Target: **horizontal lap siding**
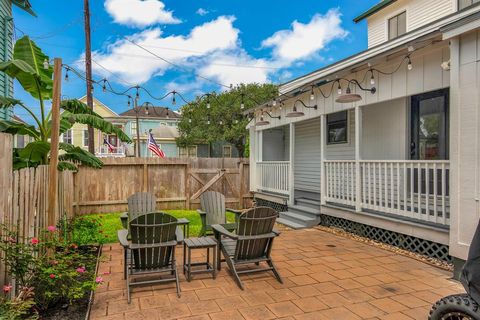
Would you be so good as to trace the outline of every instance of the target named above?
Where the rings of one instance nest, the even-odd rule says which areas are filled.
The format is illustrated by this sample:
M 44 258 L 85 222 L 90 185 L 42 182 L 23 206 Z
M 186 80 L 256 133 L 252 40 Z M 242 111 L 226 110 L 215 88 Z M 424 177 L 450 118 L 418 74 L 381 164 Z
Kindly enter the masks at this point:
M 317 118 L 295 124 L 295 149 L 294 172 L 294 183 L 295 189 L 299 189 L 305 191 L 309 191 L 319 193 L 320 191 L 320 120 Z
M 12 36 L 13 34 L 12 21 L 8 20 L 11 16 L 11 0 L 0 0 L 0 23 L 1 27 L 0 36 L 0 60 L 4 61 L 8 60 L 12 58 L 13 46 Z M 0 76 L 0 96 L 6 96 L 11 97 L 13 94 L 13 82 L 11 78 L 2 73 Z M 4 110 L 0 110 L 0 119 L 5 119 L 10 117 L 12 112 L 11 110 L 6 111 Z

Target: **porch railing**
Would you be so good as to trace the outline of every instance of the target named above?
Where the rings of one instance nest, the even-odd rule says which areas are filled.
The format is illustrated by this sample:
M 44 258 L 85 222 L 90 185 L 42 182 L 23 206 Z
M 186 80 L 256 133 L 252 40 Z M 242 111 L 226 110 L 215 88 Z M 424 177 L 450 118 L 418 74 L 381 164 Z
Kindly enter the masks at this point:
M 125 149 L 123 146 L 115 147 L 114 147 L 112 151 L 108 146 L 104 145 L 98 147 L 96 154 L 97 157 L 124 157 L 125 155 Z
M 358 205 L 356 199 L 356 189 L 360 189 L 360 200 L 359 204 L 362 210 L 368 210 L 402 216 L 434 223 L 448 225 L 450 212 L 449 181 L 449 161 L 381 160 L 366 160 L 360 161 L 360 178 L 359 185 L 356 184 L 356 161 L 325 161 L 325 201 L 354 207 Z
M 285 195 L 289 195 L 289 161 L 265 161 L 263 162 L 257 162 L 257 168 L 258 172 L 257 177 L 257 189 L 259 190 L 281 194 Z

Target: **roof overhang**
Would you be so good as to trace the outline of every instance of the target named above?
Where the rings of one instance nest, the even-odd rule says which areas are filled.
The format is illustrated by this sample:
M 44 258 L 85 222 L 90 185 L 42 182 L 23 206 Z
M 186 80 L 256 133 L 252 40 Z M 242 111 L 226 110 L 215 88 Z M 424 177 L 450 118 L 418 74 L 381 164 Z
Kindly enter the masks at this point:
M 391 54 L 397 51 L 404 50 L 410 45 L 414 44 L 419 41 L 440 36 L 444 28 L 454 23 L 480 12 L 480 5 L 476 5 L 468 9 L 460 11 L 447 16 L 407 33 L 402 36 L 378 45 L 340 61 L 283 84 L 279 88 L 280 95 L 296 95 L 295 92 L 299 92 L 305 86 L 314 84 L 334 78 L 337 74 L 347 72 L 378 58 L 382 56 Z
M 12 3 L 24 10 L 33 16 L 37 17 L 36 13 L 32 10 L 32 7 L 29 1 L 30 0 L 12 0 Z
M 472 31 L 476 29 L 480 28 L 480 12 L 478 12 L 442 28 L 441 30 L 442 34 L 442 39 L 447 40 L 468 32 Z
M 384 0 L 372 7 L 368 10 L 358 16 L 353 19 L 354 22 L 357 23 L 361 21 L 378 12 L 388 6 L 396 2 L 398 0 Z

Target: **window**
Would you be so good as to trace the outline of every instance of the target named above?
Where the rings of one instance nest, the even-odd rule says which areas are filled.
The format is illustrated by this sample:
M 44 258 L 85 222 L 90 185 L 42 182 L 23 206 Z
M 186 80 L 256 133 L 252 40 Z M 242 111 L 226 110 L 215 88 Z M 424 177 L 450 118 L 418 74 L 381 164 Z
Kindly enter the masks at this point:
M 347 111 L 339 112 L 327 115 L 327 144 L 333 144 L 348 143 L 348 116 Z
M 396 38 L 406 33 L 406 12 L 403 12 L 393 17 L 388 20 L 388 24 L 389 40 Z
M 232 156 L 232 147 L 230 146 L 223 146 L 223 157 L 227 158 L 231 158 Z
M 25 136 L 23 135 L 16 135 L 16 140 L 17 138 L 16 144 L 16 148 L 24 148 L 25 146 Z
M 183 148 L 185 147 L 179 148 L 179 157 L 197 157 L 197 146 L 190 146 L 190 147 Z
M 64 143 L 72 144 L 72 129 L 67 130 L 64 134 L 63 132 L 62 139 Z
M 89 145 L 89 140 L 88 129 L 84 129 L 83 132 L 83 146 L 86 147 Z
M 458 0 L 458 10 L 461 10 L 474 4 L 480 2 L 480 0 Z
M 137 123 L 135 122 L 131 122 L 131 136 L 136 136 Z

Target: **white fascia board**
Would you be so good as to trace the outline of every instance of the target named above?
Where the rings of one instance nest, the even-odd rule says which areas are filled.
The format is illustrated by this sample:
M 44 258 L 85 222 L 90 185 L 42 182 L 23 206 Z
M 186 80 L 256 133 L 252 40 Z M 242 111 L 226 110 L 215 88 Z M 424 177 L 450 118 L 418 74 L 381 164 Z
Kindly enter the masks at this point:
M 467 10 L 463 10 L 450 15 L 411 32 L 402 37 L 387 42 L 379 45 L 339 62 L 318 70 L 299 78 L 295 79 L 280 86 L 279 89 L 280 94 L 286 94 L 311 83 L 330 77 L 336 73 L 352 67 L 358 64 L 363 64 L 379 55 L 384 54 L 389 51 L 392 51 L 399 47 L 404 47 L 408 44 L 421 37 L 438 34 L 441 28 L 475 13 L 480 11 L 480 6 L 475 6 Z
M 476 19 L 478 20 L 471 21 L 462 25 L 459 26 L 453 29 L 446 31 L 442 34 L 442 38 L 443 40 L 447 40 L 455 37 L 460 35 L 474 30 L 480 28 L 480 19 Z

